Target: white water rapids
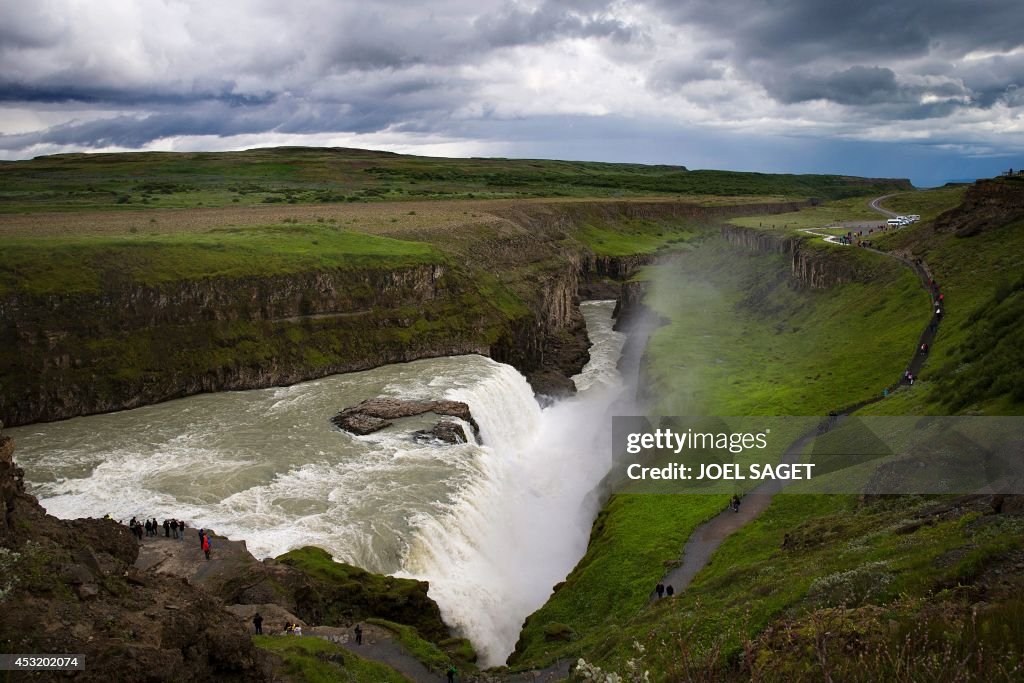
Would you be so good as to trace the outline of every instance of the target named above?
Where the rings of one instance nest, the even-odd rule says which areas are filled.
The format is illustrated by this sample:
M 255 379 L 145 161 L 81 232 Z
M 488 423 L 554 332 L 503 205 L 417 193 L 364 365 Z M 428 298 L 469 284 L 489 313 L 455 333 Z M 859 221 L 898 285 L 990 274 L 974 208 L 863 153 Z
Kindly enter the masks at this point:
M 621 380 L 615 367 L 625 336 L 611 330 L 612 302 L 588 302 L 582 305 L 592 343 L 592 360 L 576 380 L 580 394 L 541 410 L 524 378 L 513 368 L 477 355 L 432 359 L 326 378 L 289 387 L 202 395 L 133 410 L 7 430 L 17 443 L 17 457 L 33 490 L 50 513 L 65 518 L 93 516 L 177 518 L 243 540 L 257 557 L 275 556 L 303 545 L 319 545 L 341 560 L 375 571 L 427 580 L 446 621 L 473 641 L 485 665 L 501 664 L 514 647 L 523 619 L 541 605 L 584 553 L 597 502 L 590 494 L 610 467 L 610 407 L 620 392 Z M 437 421 L 430 415 L 397 421 L 394 427 L 363 438 L 336 431 L 328 420 L 339 409 L 380 394 L 410 399 L 443 397 L 467 402 L 480 427 L 483 444 L 435 445 L 413 442 L 409 433 Z

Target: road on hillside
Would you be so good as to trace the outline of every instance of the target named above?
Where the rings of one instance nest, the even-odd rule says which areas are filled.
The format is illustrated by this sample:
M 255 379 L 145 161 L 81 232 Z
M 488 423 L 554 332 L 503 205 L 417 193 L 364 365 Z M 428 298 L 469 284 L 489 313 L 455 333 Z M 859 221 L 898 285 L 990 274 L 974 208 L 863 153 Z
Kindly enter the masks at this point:
M 870 208 L 890 218 L 896 217 L 898 214 L 883 208 L 878 203 L 895 195 L 893 194 L 889 194 L 872 199 L 868 204 Z

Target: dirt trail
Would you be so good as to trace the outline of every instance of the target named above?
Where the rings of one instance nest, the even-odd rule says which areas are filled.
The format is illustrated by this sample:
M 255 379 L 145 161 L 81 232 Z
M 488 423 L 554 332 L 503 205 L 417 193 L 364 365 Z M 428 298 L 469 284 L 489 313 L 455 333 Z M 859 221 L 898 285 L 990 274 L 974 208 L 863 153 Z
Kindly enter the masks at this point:
M 660 583 L 672 587 L 676 594 L 681 593 L 690 583 L 699 571 L 707 565 L 713 553 L 728 536 L 759 516 L 769 505 L 774 495 L 785 485 L 783 480 L 768 479 L 743 497 L 738 511 L 727 509 L 695 529 L 684 546 L 680 565 L 667 573 Z M 789 464 L 798 462 L 802 451 L 813 438 L 831 425 L 818 426 L 792 443 L 783 455 L 781 462 Z M 653 591 L 648 602 L 655 602 L 659 597 Z
M 394 669 L 410 680 L 416 683 L 434 683 L 447 680 L 444 674 L 430 671 L 424 664 L 411 655 L 395 638 L 394 634 L 387 629 L 370 624 L 362 623 L 362 644 L 356 644 L 353 629 L 323 626 L 310 627 L 303 634 L 326 639 L 366 659 L 387 665 Z
M 666 586 L 671 585 L 676 594 L 681 593 L 708 563 L 714 552 L 728 536 L 759 516 L 768 507 L 773 497 L 786 483 L 780 480 L 767 480 L 744 496 L 738 512 L 726 509 L 694 530 L 684 547 L 679 566 L 669 571 L 660 582 Z M 926 264 L 921 260 L 914 261 L 873 248 L 868 249 L 873 252 L 896 259 L 913 270 L 930 297 L 933 310 L 929 323 L 920 336 L 906 369 L 916 377 L 927 358 L 927 353 L 921 350 L 923 343 L 932 348 L 942 316 L 935 313 L 940 293 Z M 782 462 L 789 463 L 798 462 L 800 454 L 812 438 L 835 425 L 847 415 L 867 405 L 883 399 L 882 395 L 839 410 L 834 417 L 794 441 L 783 455 Z M 870 207 L 886 215 L 896 215 L 877 204 L 892 194 L 869 201 Z M 832 236 L 806 228 L 803 232 L 823 236 L 829 243 L 839 244 Z M 904 375 L 887 390 L 909 383 Z M 649 602 L 657 601 L 658 595 L 652 591 Z M 940 307 L 945 314 L 945 300 Z

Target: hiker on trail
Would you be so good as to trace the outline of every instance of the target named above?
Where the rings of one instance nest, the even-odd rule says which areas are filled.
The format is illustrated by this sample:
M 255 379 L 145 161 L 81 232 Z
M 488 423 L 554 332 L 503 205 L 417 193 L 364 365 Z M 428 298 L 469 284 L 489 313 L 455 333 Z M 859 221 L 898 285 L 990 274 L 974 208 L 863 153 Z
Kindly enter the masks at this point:
M 927 354 L 928 352 L 928 344 L 926 343 L 922 343 L 920 348 L 920 352 L 923 354 Z
M 302 627 L 300 624 L 296 623 L 293 627 L 293 634 L 298 637 L 302 637 Z
M 734 494 L 730 502 L 730 506 L 734 512 L 738 513 L 740 505 L 740 499 L 738 495 Z M 665 590 L 671 590 L 671 586 L 670 586 Z M 671 592 L 668 593 L 671 595 Z
M 293 633 L 294 627 L 294 626 L 291 622 L 287 622 L 285 626 L 285 634 L 289 634 Z
M 914 384 L 914 375 L 908 371 L 907 376 L 908 381 L 911 386 Z
M 936 316 L 940 321 L 941 319 L 943 314 L 941 308 L 937 308 L 936 311 Z
M 889 388 L 887 387 L 885 387 L 883 391 L 883 398 L 888 397 L 889 393 Z
M 670 584 L 666 586 L 666 596 L 671 598 L 674 594 L 674 590 L 673 586 Z
M 255 630 L 255 634 L 262 634 L 262 626 L 263 618 L 258 611 L 253 618 L 253 622 Z
M 202 549 L 208 562 L 210 559 L 210 554 L 211 546 L 209 536 L 205 535 L 202 538 Z
M 363 632 L 360 624 L 357 624 L 354 629 L 356 645 L 362 645 L 362 636 Z
M 661 599 L 664 595 L 665 587 L 662 583 L 658 583 L 656 587 L 656 593 L 659 599 Z
M 185 525 L 184 521 L 179 520 L 178 522 L 179 536 L 179 540 L 184 540 L 185 532 Z
M 448 683 L 454 683 L 456 672 L 457 674 L 457 669 L 453 663 L 448 668 L 446 672 L 447 678 Z

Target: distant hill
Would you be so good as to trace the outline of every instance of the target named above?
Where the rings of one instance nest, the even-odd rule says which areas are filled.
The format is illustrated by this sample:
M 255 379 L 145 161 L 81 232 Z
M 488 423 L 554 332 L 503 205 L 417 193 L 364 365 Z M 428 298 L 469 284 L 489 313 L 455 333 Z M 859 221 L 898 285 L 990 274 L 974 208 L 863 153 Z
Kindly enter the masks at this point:
M 343 148 L 278 147 L 234 152 L 173 153 L 149 152 L 56 155 L 0 164 L 0 212 L 68 211 L 117 208 L 186 208 L 274 203 L 296 204 L 474 198 L 662 196 L 771 196 L 830 199 L 913 189 L 908 179 L 862 178 L 838 175 L 792 175 L 713 170 L 690 170 L 686 166 L 493 158 L 454 159 L 404 155 L 378 151 Z

